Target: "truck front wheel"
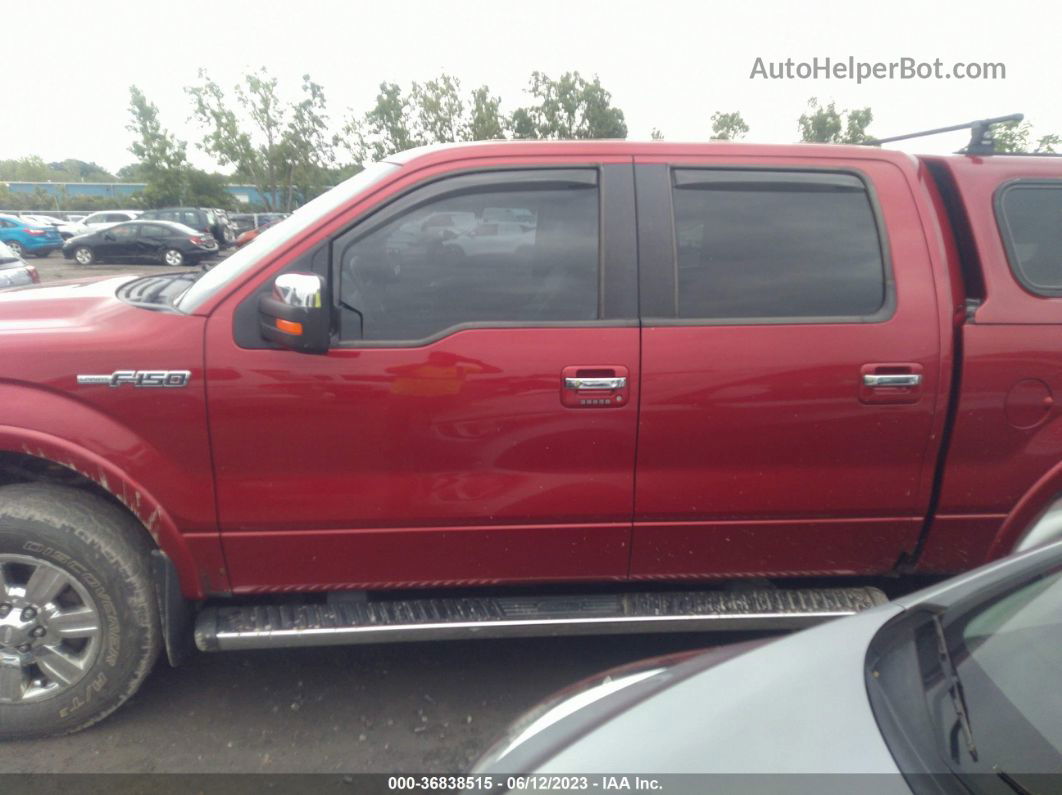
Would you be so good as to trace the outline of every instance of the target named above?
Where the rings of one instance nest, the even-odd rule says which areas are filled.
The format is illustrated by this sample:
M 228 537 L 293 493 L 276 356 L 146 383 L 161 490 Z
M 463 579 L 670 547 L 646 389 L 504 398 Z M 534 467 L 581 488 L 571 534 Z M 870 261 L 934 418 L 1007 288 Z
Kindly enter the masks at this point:
M 134 693 L 155 662 L 160 644 L 158 611 L 150 571 L 150 545 L 141 526 L 129 513 L 100 497 L 78 489 L 44 484 L 17 484 L 0 487 L 0 740 L 66 734 L 91 725 L 111 713 Z

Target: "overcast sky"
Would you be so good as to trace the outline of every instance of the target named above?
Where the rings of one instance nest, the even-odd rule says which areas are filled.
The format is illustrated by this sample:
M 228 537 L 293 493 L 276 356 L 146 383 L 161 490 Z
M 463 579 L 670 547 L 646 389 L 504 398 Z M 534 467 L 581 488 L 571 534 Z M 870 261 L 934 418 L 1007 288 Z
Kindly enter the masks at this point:
M 235 83 L 245 71 L 265 65 L 294 93 L 304 72 L 324 86 L 335 128 L 350 107 L 362 112 L 372 104 L 380 81 L 424 81 L 445 71 L 459 78 L 466 90 L 487 83 L 509 111 L 525 102 L 528 74 L 537 68 L 555 77 L 568 69 L 598 76 L 625 113 L 631 138 L 647 138 L 655 126 L 670 140 L 703 140 L 709 137 L 712 111 L 740 110 L 751 127 L 750 141 L 785 142 L 797 140 L 796 122 L 810 96 L 835 100 L 839 107 L 873 107 L 872 134 L 884 136 L 1021 110 L 1040 133 L 1061 132 L 1062 3 L 1054 2 L 938 2 L 766 2 L 762 0 L 715 2 L 532 0 L 452 0 L 369 2 L 354 0 L 181 0 L 172 3 L 159 0 L 54 0 L 30 10 L 24 5 L 3 40 L 7 73 L 4 122 L 0 127 L 0 159 L 37 154 L 50 161 L 74 156 L 114 170 L 131 162 L 127 87 L 135 83 L 160 107 L 162 122 L 188 142 L 197 166 L 215 167 L 193 147 L 199 137 L 184 90 L 202 66 L 225 87 Z M 769 61 L 849 58 L 861 61 L 942 60 L 948 70 L 955 61 L 1004 63 L 1007 78 L 992 80 L 775 80 L 749 79 L 757 56 Z M 966 142 L 962 133 L 902 144 L 909 151 L 951 152 Z

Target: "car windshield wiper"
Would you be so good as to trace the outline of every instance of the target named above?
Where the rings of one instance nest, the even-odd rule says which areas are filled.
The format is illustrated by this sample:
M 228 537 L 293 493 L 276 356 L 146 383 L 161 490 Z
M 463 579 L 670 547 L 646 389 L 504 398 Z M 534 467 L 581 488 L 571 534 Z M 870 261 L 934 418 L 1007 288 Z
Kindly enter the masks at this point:
M 943 672 L 947 680 L 948 690 L 957 718 L 957 724 L 963 735 L 967 749 L 974 762 L 978 761 L 978 754 L 974 739 L 962 685 L 959 675 L 949 651 L 942 621 L 939 615 L 934 615 L 932 619 L 936 634 L 938 658 Z M 952 753 L 959 762 L 957 751 Z
M 1005 771 L 1001 770 L 998 767 L 994 769 L 997 776 L 1018 795 L 1034 795 L 1034 792 L 1024 786 L 1010 774 Z

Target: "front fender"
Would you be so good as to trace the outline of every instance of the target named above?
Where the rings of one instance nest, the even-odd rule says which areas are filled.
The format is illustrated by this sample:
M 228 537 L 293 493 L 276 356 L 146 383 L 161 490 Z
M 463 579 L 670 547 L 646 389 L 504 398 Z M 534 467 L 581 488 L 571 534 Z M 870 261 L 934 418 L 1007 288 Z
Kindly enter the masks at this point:
M 212 472 L 202 398 L 192 390 L 167 390 L 165 395 L 133 394 L 131 386 L 124 396 L 104 385 L 84 397 L 57 389 L 16 382 L 0 383 L 0 406 L 4 406 L 0 431 L 0 450 L 52 461 L 89 479 L 128 508 L 176 566 L 183 595 L 196 600 L 210 594 L 224 594 L 230 592 L 216 521 Z M 126 402 L 113 411 L 103 411 L 106 401 L 121 399 Z

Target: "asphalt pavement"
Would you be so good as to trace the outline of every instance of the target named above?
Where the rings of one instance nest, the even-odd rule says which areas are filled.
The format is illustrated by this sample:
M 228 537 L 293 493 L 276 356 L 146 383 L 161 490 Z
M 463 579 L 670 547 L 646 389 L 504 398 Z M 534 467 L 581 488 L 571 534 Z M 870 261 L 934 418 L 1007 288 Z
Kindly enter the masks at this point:
M 86 266 L 80 265 L 74 261 L 65 259 L 60 251 L 56 251 L 43 258 L 29 257 L 25 260 L 39 271 L 42 282 L 50 282 L 80 279 L 86 276 L 102 277 L 123 274 L 136 274 L 168 271 L 173 269 L 157 263 L 146 262 L 116 264 L 112 263 L 97 263 Z M 208 260 L 213 263 L 220 261 L 223 257 Z
M 105 721 L 78 734 L 53 739 L 0 743 L 0 772 L 17 773 L 460 773 L 501 734 L 509 723 L 549 694 L 605 669 L 648 657 L 750 637 L 688 634 L 458 641 L 202 654 L 176 670 L 162 660 L 134 698 Z

